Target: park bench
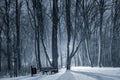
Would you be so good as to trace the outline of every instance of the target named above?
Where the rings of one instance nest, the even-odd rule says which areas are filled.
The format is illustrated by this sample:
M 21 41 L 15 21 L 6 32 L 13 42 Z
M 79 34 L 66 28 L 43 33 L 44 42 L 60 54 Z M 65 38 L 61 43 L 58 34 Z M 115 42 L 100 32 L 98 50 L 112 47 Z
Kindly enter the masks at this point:
M 51 67 L 42 67 L 41 70 L 42 74 L 46 74 L 50 73 L 51 74 L 59 72 L 57 71 L 59 70 Z

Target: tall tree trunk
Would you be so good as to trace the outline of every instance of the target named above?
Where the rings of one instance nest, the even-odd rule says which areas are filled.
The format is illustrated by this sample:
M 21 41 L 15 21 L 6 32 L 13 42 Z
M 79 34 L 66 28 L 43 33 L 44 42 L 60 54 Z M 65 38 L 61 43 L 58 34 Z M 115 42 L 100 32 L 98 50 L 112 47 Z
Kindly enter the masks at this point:
M 36 4 L 36 12 L 38 24 L 37 27 L 37 45 L 38 57 L 38 61 L 39 69 L 41 69 L 41 60 L 40 49 L 40 45 L 41 31 L 41 27 L 44 27 L 40 25 L 42 24 L 41 20 L 42 16 L 41 18 L 41 1 L 39 0 L 35 0 Z
M 17 37 L 16 35 L 17 39 L 16 47 L 17 61 L 18 68 L 19 72 L 21 68 L 21 63 L 20 56 L 21 58 L 20 51 L 20 7 L 18 6 L 20 6 L 18 2 L 18 0 L 16 0 L 16 31 Z
M 67 38 L 68 36 L 67 40 L 68 38 L 67 43 L 67 66 L 66 64 L 67 70 L 70 70 L 71 63 L 71 59 L 69 49 L 70 42 L 71 34 L 71 23 L 70 19 L 71 21 L 70 14 L 70 10 L 71 4 L 71 0 L 66 0 L 66 20 L 67 34 Z
M 61 65 L 61 69 L 63 66 L 63 59 L 61 49 L 60 50 L 60 57 Z
M 32 0 L 33 8 L 33 14 L 30 15 L 33 15 L 33 19 L 34 25 L 33 27 L 35 27 L 34 30 L 35 28 L 34 32 L 35 38 L 34 36 L 35 40 L 34 45 L 35 50 L 36 62 L 37 68 L 39 68 L 40 64 L 39 66 L 38 58 L 37 45 L 37 28 L 36 15 L 36 0 Z M 27 2 L 26 1 L 28 10 L 31 10 L 29 8 L 29 3 Z M 30 11 L 30 12 L 31 12 L 32 11 Z M 29 13 L 29 12 L 28 11 L 28 13 Z
M 41 6 L 40 5 L 41 1 L 39 0 L 32 0 L 33 8 L 33 14 L 31 12 L 31 14 L 33 18 L 34 24 L 35 29 L 34 27 L 35 31 L 35 50 L 36 60 L 37 66 L 39 69 L 40 71 L 41 67 L 41 63 L 40 50 L 40 34 L 41 34 L 40 30 L 41 28 L 39 27 L 43 27 L 41 25 L 40 19 L 41 17 L 40 13 L 42 12 L 40 10 Z M 28 5 L 29 7 L 28 2 L 28 1 L 25 3 L 27 3 L 27 7 Z M 28 9 L 29 10 L 30 10 L 30 12 L 32 11 L 30 9 L 28 6 Z
M 38 60 L 39 70 L 41 68 L 41 64 L 40 53 L 40 37 L 39 32 L 38 30 L 37 33 L 37 48 L 38 56 Z M 39 30 L 39 28 L 37 29 Z
M 53 10 L 52 14 L 53 12 L 52 17 L 53 24 L 52 31 L 52 63 L 53 67 L 58 69 L 58 50 L 57 41 L 57 37 L 58 23 L 58 0 L 53 0 Z
M 1 71 L 1 63 L 2 59 L 1 61 L 2 55 L 2 51 L 1 50 L 2 44 L 1 46 L 2 41 L 1 34 L 1 29 L 0 30 L 0 73 Z M 1 28 L 1 25 L 0 27 Z
M 102 18 L 100 18 L 100 22 L 99 33 L 99 45 L 98 58 L 98 66 L 101 67 L 102 65 L 101 59 L 102 55 Z M 102 16 L 101 15 L 101 17 L 102 17 Z
M 11 69 L 10 64 L 10 53 L 11 55 L 10 50 L 10 32 L 9 19 L 9 6 L 10 4 L 8 0 L 5 0 L 5 8 L 6 14 L 5 18 L 6 22 L 6 29 L 7 27 L 6 31 L 7 43 L 7 61 L 8 67 L 7 65 L 8 69 L 8 71 L 9 73 Z
M 38 57 L 37 52 L 37 38 L 36 27 L 35 28 L 35 32 L 34 30 L 35 36 L 35 40 L 34 44 L 35 52 L 36 59 L 37 69 L 39 67 L 38 63 L 38 59 L 37 55 Z
M 62 38 L 62 34 L 60 26 L 61 25 L 59 21 L 59 42 L 60 40 L 59 47 L 59 52 L 61 64 L 61 69 L 63 66 L 63 57 L 61 49 L 62 50 L 61 48 L 62 46 L 61 47 Z
M 13 66 L 14 72 L 14 77 L 17 77 L 18 73 L 18 69 L 17 60 L 17 54 L 16 50 L 17 52 L 16 47 L 16 37 L 14 33 L 13 39 L 14 43 L 13 46 L 14 52 L 13 50 L 14 55 L 13 53 L 13 58 L 14 62 L 13 60 L 14 64 Z
M 61 34 L 62 34 L 60 30 L 60 25 L 59 28 L 59 34 L 60 38 L 59 36 L 60 40 L 59 38 L 60 42 L 60 43 L 59 47 L 60 45 L 59 49 L 60 53 L 59 51 L 61 65 L 61 69 L 63 66 L 63 57 L 62 53 L 61 49 L 62 51 L 61 46 L 62 48 L 61 43 Z
M 104 0 L 100 0 L 99 5 L 99 9 L 100 17 L 100 21 L 99 34 L 99 47 L 98 51 L 99 49 L 98 54 L 98 66 L 101 67 L 102 65 L 102 60 L 101 62 L 102 58 L 102 31 L 103 21 L 103 17 L 105 10 L 104 12 L 105 8 L 105 1 Z

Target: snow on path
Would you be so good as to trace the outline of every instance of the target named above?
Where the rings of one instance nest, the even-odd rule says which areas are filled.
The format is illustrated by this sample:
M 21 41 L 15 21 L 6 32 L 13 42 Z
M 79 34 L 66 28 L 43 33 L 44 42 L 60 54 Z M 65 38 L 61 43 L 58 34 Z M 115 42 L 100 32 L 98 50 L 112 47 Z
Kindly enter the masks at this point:
M 60 76 L 59 79 L 57 76 L 57 79 L 54 77 L 58 75 L 55 74 L 53 79 L 52 78 L 48 79 L 50 78 L 44 78 L 44 80 L 116 80 L 120 80 L 120 68 L 98 68 L 94 67 L 96 68 L 86 67 L 73 67 L 71 71 L 67 71 Z
M 86 75 L 84 76 L 93 78 L 95 79 L 87 79 L 90 80 L 120 80 L 120 68 L 98 68 L 84 67 L 77 67 L 79 68 L 75 67 L 77 68 L 74 67 L 71 69 L 75 71 L 71 71 L 74 73 L 72 74 L 79 75 Z M 88 80 L 86 79 L 81 79 L 84 80 Z M 77 80 L 77 79 L 76 78 L 76 80 Z
M 86 76 L 81 74 L 81 75 L 74 73 L 70 71 L 67 71 L 67 72 L 62 75 L 62 76 L 57 79 L 58 80 L 95 80 L 93 78 Z
M 94 67 L 96 68 L 86 67 L 72 67 L 72 70 L 70 71 L 66 71 L 65 69 L 61 69 L 59 72 L 59 73 L 51 75 L 44 75 L 38 74 L 33 77 L 30 76 L 30 75 L 22 77 L 12 78 L 4 78 L 0 79 L 1 80 L 120 80 L 120 68 L 98 68 Z
M 4 78 L 0 79 L 1 80 L 38 80 L 43 76 L 36 74 L 38 75 L 36 75 L 32 77 L 31 76 L 31 75 L 26 76 L 22 76 L 13 78 Z

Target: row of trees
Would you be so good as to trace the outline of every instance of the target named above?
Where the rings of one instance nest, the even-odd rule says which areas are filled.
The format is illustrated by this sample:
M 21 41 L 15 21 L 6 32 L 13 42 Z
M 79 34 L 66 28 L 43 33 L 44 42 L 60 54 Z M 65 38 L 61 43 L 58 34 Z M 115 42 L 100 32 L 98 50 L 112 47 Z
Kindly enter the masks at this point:
M 2 61 L 4 61 L 4 59 L 2 59 L 3 54 L 4 55 L 6 59 L 7 63 L 7 72 L 11 72 L 12 65 L 11 67 L 11 61 L 14 62 L 14 67 L 15 71 L 14 69 L 15 72 L 13 73 L 17 73 L 20 69 L 21 67 L 20 52 L 20 17 L 21 3 L 17 3 L 19 2 L 16 0 L 17 1 L 13 1 L 16 3 L 11 3 L 11 0 L 3 0 L 5 1 L 0 1 L 1 4 L 0 11 L 1 9 L 0 13 L 1 15 L 0 20 L 1 18 L 0 34 L 1 41 L 0 42 L 0 70 L 1 72 Z M 15 11 L 14 9 L 12 13 L 11 11 L 11 7 L 12 9 L 15 5 L 15 9 L 14 7 Z M 15 22 L 13 25 L 14 20 Z M 12 56 L 12 60 L 11 58 Z M 17 77 L 17 74 L 16 75 Z
M 4 0 L 0 0 L 0 72 L 4 72 L 16 76 L 20 73 L 26 72 L 29 71 L 28 67 L 30 68 L 31 65 L 37 66 L 38 70 L 40 70 L 42 66 L 43 67 L 47 66 L 51 66 L 58 69 L 61 65 L 61 67 L 66 66 L 67 71 L 68 69 L 69 71 L 72 65 L 79 66 L 111 66 L 116 67 L 120 66 L 119 62 L 120 58 L 120 51 L 119 47 L 120 39 L 119 33 L 120 34 L 119 28 L 120 20 L 119 21 L 120 13 L 119 15 L 120 7 L 120 1 L 118 0 L 110 0 L 112 1 L 104 0 L 50 0 Z

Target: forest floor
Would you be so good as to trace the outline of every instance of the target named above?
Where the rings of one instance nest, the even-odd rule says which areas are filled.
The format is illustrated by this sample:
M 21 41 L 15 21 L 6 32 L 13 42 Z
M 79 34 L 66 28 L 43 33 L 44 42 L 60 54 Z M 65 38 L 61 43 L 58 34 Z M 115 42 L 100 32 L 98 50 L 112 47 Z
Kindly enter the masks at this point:
M 29 75 L 27 76 L 23 76 L 15 78 L 1 78 L 0 80 L 120 80 L 120 68 L 102 68 L 92 67 L 94 68 L 88 67 L 71 67 L 73 68 L 69 71 L 64 70 L 66 69 L 61 69 L 59 72 L 59 73 L 51 75 L 41 75 L 41 73 L 37 74 L 32 77 Z

